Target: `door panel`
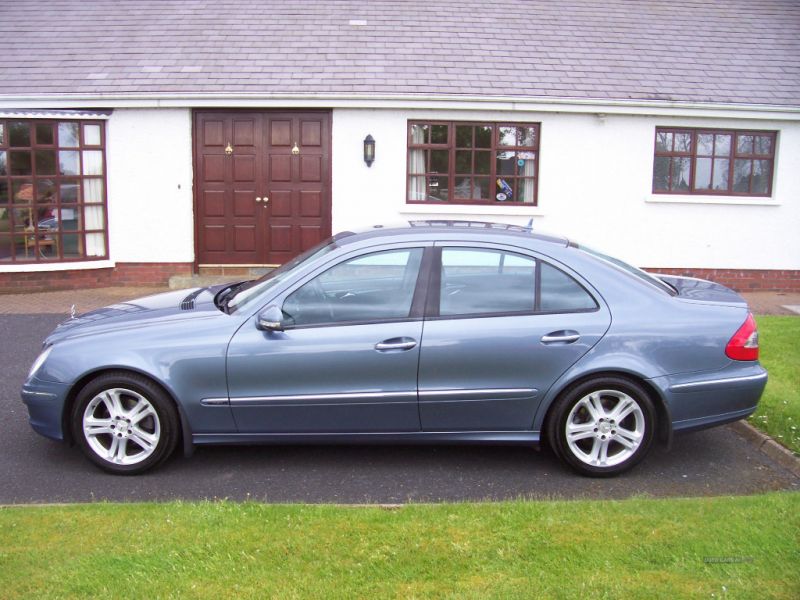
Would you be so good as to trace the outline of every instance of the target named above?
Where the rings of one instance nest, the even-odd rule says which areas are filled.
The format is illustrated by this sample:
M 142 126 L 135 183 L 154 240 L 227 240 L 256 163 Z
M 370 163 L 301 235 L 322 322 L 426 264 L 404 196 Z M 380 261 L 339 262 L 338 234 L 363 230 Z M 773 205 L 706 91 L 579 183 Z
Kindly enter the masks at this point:
M 460 318 L 426 321 L 420 361 L 419 383 L 421 424 L 424 431 L 457 431 L 462 430 L 505 431 L 530 429 L 541 399 L 556 379 L 595 345 L 604 334 L 610 322 L 609 314 L 603 309 L 597 312 L 551 315 L 529 315 L 475 318 Z M 578 330 L 581 338 L 572 344 L 545 345 L 540 341 L 543 336 L 558 330 Z
M 330 114 L 326 112 L 199 112 L 195 112 L 195 146 L 197 217 L 197 259 L 200 264 L 282 264 L 330 235 Z
M 262 332 L 251 321 L 245 324 L 234 337 L 230 345 L 227 364 L 231 404 L 239 432 L 255 433 L 278 432 L 319 433 L 358 432 L 420 431 L 416 392 L 416 382 L 419 346 L 405 351 L 377 351 L 375 345 L 385 340 L 405 337 L 421 340 L 422 322 L 388 323 L 295 329 L 284 332 Z

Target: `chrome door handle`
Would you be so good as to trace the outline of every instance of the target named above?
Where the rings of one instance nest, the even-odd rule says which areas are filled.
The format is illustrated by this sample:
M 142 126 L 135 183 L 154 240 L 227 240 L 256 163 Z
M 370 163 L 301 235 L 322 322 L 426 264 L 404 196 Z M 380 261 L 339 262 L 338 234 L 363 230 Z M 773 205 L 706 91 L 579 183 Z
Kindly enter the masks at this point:
M 384 351 L 399 350 L 403 351 L 413 349 L 417 344 L 416 340 L 409 338 L 392 338 L 375 344 L 374 348 L 378 351 Z
M 563 331 L 559 332 L 551 332 L 550 334 L 544 335 L 541 339 L 542 344 L 552 344 L 557 343 L 568 344 L 573 343 L 579 340 L 580 336 L 577 332 L 569 331 Z

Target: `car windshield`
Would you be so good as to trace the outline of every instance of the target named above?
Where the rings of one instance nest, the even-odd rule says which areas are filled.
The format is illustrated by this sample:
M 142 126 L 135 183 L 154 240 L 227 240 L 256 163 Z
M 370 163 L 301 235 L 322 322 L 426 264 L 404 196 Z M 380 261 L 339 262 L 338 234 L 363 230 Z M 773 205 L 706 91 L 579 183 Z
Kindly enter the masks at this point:
M 348 231 L 329 238 L 279 267 L 257 279 L 234 286 L 229 296 L 223 300 L 228 312 L 233 312 L 245 306 L 262 293 L 285 279 L 307 262 L 324 255 L 338 247 L 336 241 L 353 234 Z
M 673 296 L 677 295 L 677 291 L 670 285 L 655 276 L 648 273 L 621 260 L 605 254 L 584 245 L 571 242 L 569 245 L 583 251 L 595 257 L 610 263 L 619 268 L 633 275 L 639 279 L 659 288 Z

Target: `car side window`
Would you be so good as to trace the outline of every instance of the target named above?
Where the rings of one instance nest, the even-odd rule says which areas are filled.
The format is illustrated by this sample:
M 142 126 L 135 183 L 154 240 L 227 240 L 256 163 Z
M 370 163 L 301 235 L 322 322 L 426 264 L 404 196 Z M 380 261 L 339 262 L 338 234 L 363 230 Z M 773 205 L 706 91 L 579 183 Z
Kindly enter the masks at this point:
M 442 261 L 439 316 L 468 315 L 533 311 L 535 307 L 536 263 L 535 259 L 517 254 L 497 250 L 473 248 L 442 248 Z
M 330 268 L 291 293 L 284 302 L 283 311 L 287 324 L 298 326 L 328 323 L 363 322 L 391 319 L 409 318 L 417 279 L 423 254 L 423 248 L 414 248 L 375 252 L 347 260 Z
M 567 311 L 590 310 L 596 309 L 598 305 L 592 296 L 574 279 L 562 271 L 545 262 L 540 262 L 540 311 Z

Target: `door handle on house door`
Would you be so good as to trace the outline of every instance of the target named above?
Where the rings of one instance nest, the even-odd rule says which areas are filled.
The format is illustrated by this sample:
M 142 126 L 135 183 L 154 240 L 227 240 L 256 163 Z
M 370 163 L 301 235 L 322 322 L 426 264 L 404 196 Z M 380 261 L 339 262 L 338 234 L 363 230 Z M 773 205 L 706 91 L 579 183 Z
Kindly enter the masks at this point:
M 257 202 L 261 202 L 262 198 L 261 200 L 261 197 L 256 197 L 255 200 Z

